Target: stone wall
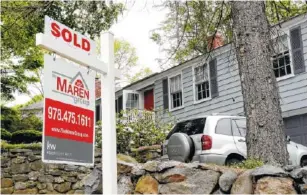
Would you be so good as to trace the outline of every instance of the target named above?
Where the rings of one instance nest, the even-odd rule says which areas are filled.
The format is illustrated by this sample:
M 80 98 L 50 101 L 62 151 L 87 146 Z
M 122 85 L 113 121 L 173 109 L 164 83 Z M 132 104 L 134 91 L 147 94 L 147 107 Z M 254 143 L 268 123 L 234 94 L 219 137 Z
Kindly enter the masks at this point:
M 145 163 L 137 163 L 133 158 L 122 155 L 118 155 L 117 170 L 118 168 L 118 194 L 129 194 L 133 193 L 142 194 L 223 194 L 227 193 L 236 194 L 268 194 L 272 193 L 279 194 L 292 194 L 307 193 L 307 168 L 302 168 L 290 166 L 282 168 L 267 165 L 252 170 L 238 169 L 220 166 L 195 163 L 189 163 L 189 164 L 172 161 L 149 161 Z M 95 156 L 96 166 L 93 168 L 88 167 L 57 164 L 46 164 L 41 162 L 40 151 L 35 151 L 18 149 L 2 152 L 1 159 L 1 194 L 38 194 L 48 193 L 51 194 L 102 194 L 101 151 L 97 151 Z
M 8 151 L 2 151 L 1 158 L 1 194 L 44 194 L 57 194 L 61 193 L 76 194 L 83 194 L 87 191 L 93 192 L 92 186 L 96 185 L 95 188 L 98 189 L 97 193 L 101 193 L 102 187 L 101 183 L 96 182 L 88 184 L 92 176 L 101 177 L 101 172 L 98 174 L 101 169 L 101 151 L 97 150 L 95 153 L 95 168 L 80 166 L 57 164 L 50 164 L 42 163 L 41 158 L 41 151 L 35 151 L 24 149 L 16 149 Z

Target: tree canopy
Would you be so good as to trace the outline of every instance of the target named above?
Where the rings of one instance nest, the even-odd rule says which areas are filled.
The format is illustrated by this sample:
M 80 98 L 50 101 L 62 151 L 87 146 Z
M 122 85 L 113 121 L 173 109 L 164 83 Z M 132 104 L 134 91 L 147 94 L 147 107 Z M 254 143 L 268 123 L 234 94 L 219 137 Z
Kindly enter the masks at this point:
M 166 54 L 166 59 L 158 59 L 162 68 L 167 68 L 183 62 L 192 58 L 209 52 L 211 43 L 209 37 L 218 33 L 222 34 L 224 43 L 226 44 L 232 41 L 232 28 L 230 3 L 226 1 L 167 1 L 157 7 L 163 7 L 169 10 L 166 18 L 158 29 L 152 30 L 151 39 L 157 43 Z M 270 24 L 275 24 L 281 21 L 286 20 L 294 16 L 307 12 L 307 4 L 304 2 L 295 2 L 287 0 L 283 1 L 266 1 L 266 14 Z
M 107 30 L 115 21 L 124 8 L 122 4 L 116 4 L 112 3 L 108 7 L 104 1 L 5 1 L 1 3 L 1 40 L 2 44 L 1 51 L 1 92 L 1 96 L 3 100 L 11 100 L 14 98 L 12 94 L 16 91 L 23 93 L 27 93 L 27 84 L 39 81 L 37 77 L 30 71 L 34 71 L 43 66 L 43 54 L 41 50 L 35 46 L 35 33 L 43 32 L 44 20 L 44 16 L 47 15 L 77 31 L 87 35 L 93 38 L 98 35 L 103 30 Z

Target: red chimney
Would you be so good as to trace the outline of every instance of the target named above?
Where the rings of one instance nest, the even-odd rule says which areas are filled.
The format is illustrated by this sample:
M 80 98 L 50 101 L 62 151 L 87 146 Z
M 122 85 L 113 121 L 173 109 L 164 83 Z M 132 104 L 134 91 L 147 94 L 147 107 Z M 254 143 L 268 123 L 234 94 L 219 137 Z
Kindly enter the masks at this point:
M 214 40 L 213 37 L 214 36 L 210 36 L 207 38 L 208 44 L 207 48 L 209 52 L 210 51 L 213 50 L 221 46 L 223 46 L 223 38 L 221 34 L 220 33 L 216 33 L 215 36 Z M 212 42 L 213 40 L 213 44 Z

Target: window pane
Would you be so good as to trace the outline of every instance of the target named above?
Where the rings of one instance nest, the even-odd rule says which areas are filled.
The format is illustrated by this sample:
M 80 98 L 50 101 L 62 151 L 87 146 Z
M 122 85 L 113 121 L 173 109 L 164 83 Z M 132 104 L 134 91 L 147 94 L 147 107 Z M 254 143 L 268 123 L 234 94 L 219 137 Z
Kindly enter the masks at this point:
M 286 67 L 287 74 L 291 74 L 291 67 L 292 66 L 288 65 Z
M 235 119 L 237 120 L 232 120 L 232 127 L 234 135 L 235 136 L 245 137 L 246 135 L 246 120 L 244 119 Z
M 171 135 L 172 135 L 175 133 L 185 133 L 188 135 L 202 134 L 204 130 L 205 126 L 206 118 L 200 118 L 198 119 L 190 120 L 178 123 L 175 126 L 172 130 L 168 135 L 166 139 L 169 139 Z
M 231 131 L 230 120 L 231 119 L 220 119 L 218 122 L 218 123 L 216 127 L 216 132 L 217 134 L 228 135 L 232 135 Z

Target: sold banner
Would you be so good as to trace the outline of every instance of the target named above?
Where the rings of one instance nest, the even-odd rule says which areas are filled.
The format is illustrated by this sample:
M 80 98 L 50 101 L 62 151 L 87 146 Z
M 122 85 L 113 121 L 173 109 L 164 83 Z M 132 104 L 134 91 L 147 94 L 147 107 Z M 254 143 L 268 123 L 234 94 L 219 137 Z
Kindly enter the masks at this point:
M 95 109 L 95 71 L 88 71 L 88 69 L 77 65 L 60 58 L 55 58 L 49 55 L 44 55 L 44 98 L 45 103 L 44 110 L 43 154 L 43 162 L 54 163 L 60 163 L 86 165 L 94 165 L 95 123 L 94 115 Z

